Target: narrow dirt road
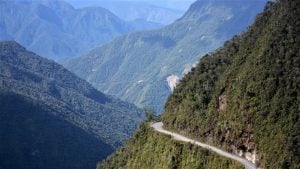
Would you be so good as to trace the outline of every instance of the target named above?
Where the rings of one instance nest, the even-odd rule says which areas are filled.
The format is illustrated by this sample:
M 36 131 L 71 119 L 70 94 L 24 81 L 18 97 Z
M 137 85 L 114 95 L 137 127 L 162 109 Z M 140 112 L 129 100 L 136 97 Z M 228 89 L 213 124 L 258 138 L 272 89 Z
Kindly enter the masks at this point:
M 167 130 L 163 129 L 163 124 L 162 122 L 158 122 L 156 123 L 152 123 L 151 126 L 154 130 L 167 135 L 171 135 L 174 139 L 179 141 L 188 142 L 199 146 L 203 148 L 207 149 L 216 153 L 220 155 L 237 161 L 241 163 L 245 166 L 246 169 L 258 169 L 256 166 L 256 165 L 249 161 L 236 155 L 229 153 L 215 147 L 197 141 L 192 139 L 190 139 L 184 136 Z

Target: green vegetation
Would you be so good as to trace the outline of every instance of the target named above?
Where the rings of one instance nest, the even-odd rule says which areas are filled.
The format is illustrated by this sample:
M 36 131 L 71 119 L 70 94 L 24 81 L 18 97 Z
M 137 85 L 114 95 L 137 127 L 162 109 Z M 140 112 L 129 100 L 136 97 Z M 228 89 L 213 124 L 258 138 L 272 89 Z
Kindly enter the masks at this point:
M 179 131 L 183 134 L 217 146 L 232 152 L 257 153 L 260 166 L 266 169 L 275 169 L 300 168 L 300 122 L 299 117 L 300 113 L 300 55 L 299 51 L 300 43 L 300 4 L 295 1 L 282 0 L 277 3 L 268 3 L 264 13 L 258 16 L 254 25 L 250 27 L 248 31 L 226 43 L 223 48 L 210 55 L 205 56 L 200 62 L 197 67 L 182 80 L 165 106 L 166 113 L 162 115 L 164 123 L 168 129 Z
M 153 111 L 148 109 L 144 109 L 146 120 L 148 122 L 160 122 L 161 120 L 161 115 L 155 115 L 157 114 Z
M 13 93 L 0 91 L 0 169 L 15 169 L 19 168 L 26 169 L 83 169 L 94 169 L 97 161 L 106 157 L 113 151 L 113 148 L 86 131 L 63 119 L 51 114 L 61 114 L 64 109 L 57 110 L 44 104 L 43 102 L 24 97 Z
M 43 103 L 60 113 L 53 113 L 53 115 L 63 119 L 94 135 L 104 142 L 114 147 L 118 146 L 126 139 L 130 137 L 144 117 L 143 113 L 133 105 L 105 95 L 98 91 L 85 81 L 75 76 L 75 75 L 56 63 L 40 57 L 30 52 L 15 42 L 0 42 L 0 91 L 15 93 Z
M 170 136 L 166 136 L 162 134 L 156 132 L 151 129 L 149 123 L 143 123 L 134 136 L 127 142 L 126 146 L 120 149 L 116 152 L 110 157 L 102 163 L 99 163 L 97 169 L 166 169 L 221 169 L 219 168 L 237 169 L 244 168 L 240 164 L 234 161 L 229 160 L 218 155 L 197 147 L 191 144 L 183 143 L 173 140 L 172 140 Z
M 240 153 L 256 162 L 263 169 L 300 169 L 300 122 L 299 117 L 300 113 L 300 54 L 299 50 L 300 44 L 300 5 L 297 1 L 282 0 L 275 3 L 271 1 L 267 4 L 263 13 L 257 16 L 255 23 L 244 33 L 225 43 L 223 48 L 219 49 L 215 52 L 204 56 L 196 67 L 182 79 L 172 95 L 168 98 L 162 118 L 166 128 L 218 147 L 233 153 Z M 183 144 L 168 137 L 155 132 L 144 124 L 127 144 L 104 162 L 98 165 L 98 168 L 110 169 L 115 168 L 224 168 L 243 168 L 232 162 L 188 144 Z
M 252 0 L 227 2 L 223 1 L 206 0 L 204 1 L 196 1 L 187 12 L 184 16 L 172 24 L 161 29 L 150 31 L 145 31 L 133 33 L 117 38 L 110 43 L 97 48 L 82 56 L 71 60 L 65 64 L 67 68 L 92 84 L 99 90 L 127 101 L 135 104 L 141 108 L 145 107 L 154 109 L 158 113 L 163 112 L 163 106 L 171 92 L 166 80 L 171 75 L 182 77 L 189 69 L 193 65 L 198 61 L 200 55 L 202 55 L 217 48 L 234 35 L 244 30 L 253 21 L 255 16 L 258 12 L 262 11 L 265 0 L 255 1 Z

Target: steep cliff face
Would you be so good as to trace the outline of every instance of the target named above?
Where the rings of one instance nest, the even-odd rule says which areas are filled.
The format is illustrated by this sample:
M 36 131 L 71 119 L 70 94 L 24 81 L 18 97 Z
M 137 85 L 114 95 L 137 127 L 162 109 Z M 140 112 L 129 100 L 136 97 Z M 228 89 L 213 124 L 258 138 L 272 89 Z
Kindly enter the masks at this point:
M 240 155 L 258 164 L 263 168 L 294 168 L 299 167 L 299 132 L 300 128 L 299 115 L 299 107 L 300 55 L 299 51 L 300 41 L 300 19 L 299 2 L 282 0 L 276 3 L 268 3 L 264 13 L 258 16 L 253 26 L 245 33 L 225 43 L 224 47 L 212 54 L 204 57 L 195 69 L 186 76 L 176 88 L 173 95 L 169 98 L 165 108 L 166 112 L 162 118 L 168 128 L 220 147 Z
M 281 0 L 277 2 L 269 2 L 266 6 L 264 12 L 257 16 L 255 23 L 244 33 L 225 43 L 223 47 L 211 54 L 205 55 L 196 67 L 181 80 L 165 105 L 165 112 L 162 117 L 166 128 L 179 133 L 244 157 L 265 169 L 298 169 L 300 162 L 299 156 L 300 152 L 299 144 L 300 140 L 300 122 L 299 118 L 300 104 L 300 54 L 299 50 L 300 42 L 300 2 L 285 0 Z M 170 151 L 162 146 L 172 145 L 173 149 L 177 149 L 179 143 L 161 135 L 157 134 L 149 136 L 153 130 L 139 131 L 126 146 L 102 163 L 101 168 L 123 168 L 136 164 L 147 166 L 155 165 L 159 168 L 211 168 L 207 165 L 190 167 L 195 164 L 208 164 L 202 161 L 207 161 L 217 168 L 230 168 L 239 167 L 230 163 L 223 166 L 217 166 L 221 162 L 214 159 L 208 154 L 195 159 L 188 159 L 184 157 L 194 154 L 192 150 L 181 149 L 179 153 L 173 156 L 169 155 Z M 190 162 L 191 166 L 182 166 L 181 162 L 185 163 Z M 150 145 L 145 148 L 139 145 Z M 171 166 L 164 166 L 167 162 Z M 165 161 L 156 161 L 165 158 Z M 152 159 L 147 161 L 148 157 Z

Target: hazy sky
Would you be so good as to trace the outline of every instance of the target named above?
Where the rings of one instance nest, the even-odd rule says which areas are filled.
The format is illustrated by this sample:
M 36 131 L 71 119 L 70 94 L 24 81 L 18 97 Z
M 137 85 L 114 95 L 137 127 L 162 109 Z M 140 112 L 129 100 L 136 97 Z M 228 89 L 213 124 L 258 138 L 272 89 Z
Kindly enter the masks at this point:
M 75 7 L 86 6 L 92 4 L 98 4 L 102 2 L 100 1 L 111 1 L 109 2 L 116 1 L 120 1 L 127 2 L 125 1 L 136 2 L 146 2 L 149 4 L 150 4 L 162 7 L 177 9 L 183 10 L 187 10 L 187 9 L 190 5 L 191 4 L 197 0 L 65 0 L 67 1 L 74 5 Z

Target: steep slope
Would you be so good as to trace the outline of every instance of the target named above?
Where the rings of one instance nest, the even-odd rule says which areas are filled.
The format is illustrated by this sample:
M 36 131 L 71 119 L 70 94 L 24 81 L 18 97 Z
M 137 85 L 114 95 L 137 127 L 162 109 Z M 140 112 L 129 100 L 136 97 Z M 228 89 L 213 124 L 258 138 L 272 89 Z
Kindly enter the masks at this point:
M 240 169 L 244 167 L 237 162 L 227 159 L 191 144 L 176 141 L 171 139 L 171 137 L 160 134 L 156 132 L 149 128 L 149 124 L 145 123 L 140 128 L 134 136 L 127 143 L 124 147 L 118 150 L 111 156 L 102 163 L 98 163 L 97 169 L 112 169 L 116 168 L 123 169 L 141 169 L 139 168 L 147 169 L 151 169 L 155 168 L 160 169 L 195 169 L 193 168 L 206 169 Z
M 66 2 L 58 0 L 50 0 L 40 1 L 24 0 L 20 1 L 16 0 L 0 0 L 0 40 L 14 40 L 38 54 L 57 61 L 63 61 L 68 58 L 76 56 L 86 52 L 96 47 L 109 41 L 117 36 L 136 30 L 135 26 L 122 20 L 106 9 L 99 7 L 76 9 Z
M 52 115 L 53 114 L 62 114 L 65 110 L 62 108 L 58 110 L 48 106 L 38 100 L 34 100 L 14 93 L 0 91 L 0 96 L 0 164 L 3 168 L 12 169 L 22 168 L 23 169 L 68 169 L 72 168 L 79 169 L 91 169 L 95 168 L 95 163 L 109 155 L 113 151 L 112 147 L 98 139 L 93 135 L 74 125 L 67 121 Z
M 248 31 L 240 37 L 235 38 L 214 54 L 203 59 L 196 69 L 184 78 L 166 105 L 166 112 L 163 119 L 169 129 L 173 129 L 236 153 L 240 153 L 257 162 L 264 168 L 299 168 L 299 141 L 300 122 L 299 117 L 300 67 L 299 52 L 300 40 L 299 3 L 295 1 L 283 1 L 275 5 L 270 3 L 263 15 L 259 15 L 256 22 Z
M 121 144 L 123 140 L 129 137 L 143 117 L 141 111 L 131 104 L 106 96 L 92 87 L 91 85 L 77 77 L 75 75 L 56 63 L 40 57 L 30 52 L 15 42 L 0 42 L 0 90 L 2 91 L 15 93 L 42 103 L 61 113 L 54 113 L 52 114 L 67 121 L 84 130 L 94 135 L 102 141 L 115 147 Z
M 140 107 L 145 107 L 153 109 L 160 113 L 164 103 L 170 93 L 173 90 L 166 80 L 172 77 L 180 78 L 199 60 L 199 54 L 203 54 L 217 48 L 226 40 L 245 29 L 252 21 L 254 17 L 263 7 L 264 1 L 237 1 L 227 2 L 215 0 L 203 1 L 199 0 L 193 4 L 185 15 L 174 23 L 162 29 L 151 31 L 144 31 L 130 34 L 116 39 L 110 43 L 95 49 L 89 53 L 78 58 L 72 60 L 65 64 L 67 68 L 94 85 L 97 88 L 104 92 L 133 103 Z
M 255 22 L 246 32 L 225 43 L 224 47 L 211 54 L 204 56 L 196 67 L 182 79 L 172 95 L 168 100 L 165 106 L 165 112 L 162 116 L 163 124 L 170 130 L 242 156 L 256 163 L 260 168 L 269 169 L 298 169 L 300 162 L 300 122 L 299 117 L 300 113 L 300 55 L 299 51 L 300 41 L 300 5 L 298 1 L 281 0 L 275 3 L 270 1 L 265 8 L 264 13 L 258 15 Z M 221 162 L 211 159 L 211 155 L 201 157 L 194 160 L 185 158 L 196 153 L 192 150 L 179 149 L 179 152 L 171 155 L 169 153 L 181 147 L 172 141 L 168 137 L 160 135 L 152 130 L 142 127 L 126 146 L 102 163 L 98 168 L 126 168 L 125 166 L 143 165 L 146 161 L 148 165 L 163 166 L 167 164 L 171 164 L 162 168 L 211 168 L 211 166 L 198 166 L 206 160 L 219 168 L 225 168 L 238 167 L 229 165 L 218 166 Z M 141 140 L 147 148 L 135 149 L 140 146 Z M 171 150 L 162 146 L 172 146 Z M 186 167 L 181 164 L 191 163 Z M 163 161 L 156 161 L 164 158 L 168 157 Z

